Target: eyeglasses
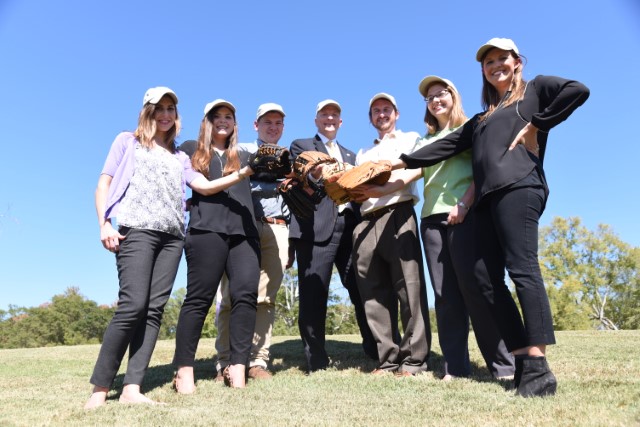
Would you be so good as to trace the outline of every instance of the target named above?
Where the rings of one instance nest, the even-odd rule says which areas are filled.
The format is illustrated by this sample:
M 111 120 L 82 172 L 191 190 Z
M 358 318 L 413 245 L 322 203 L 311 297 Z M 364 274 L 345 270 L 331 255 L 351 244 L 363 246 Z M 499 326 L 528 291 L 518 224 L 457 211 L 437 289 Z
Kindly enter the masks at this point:
M 444 89 L 439 92 L 435 94 L 424 98 L 424 100 L 428 103 L 432 103 L 436 98 L 441 99 L 447 95 L 448 94 L 450 94 L 450 91 L 448 89 Z

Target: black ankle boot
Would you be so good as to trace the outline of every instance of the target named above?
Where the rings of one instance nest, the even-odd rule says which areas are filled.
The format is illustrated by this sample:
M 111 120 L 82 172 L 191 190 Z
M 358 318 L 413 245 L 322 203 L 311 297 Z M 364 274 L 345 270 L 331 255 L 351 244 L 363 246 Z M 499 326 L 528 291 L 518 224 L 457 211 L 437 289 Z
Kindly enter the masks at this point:
M 524 397 L 547 396 L 556 394 L 557 382 L 555 377 L 549 368 L 545 357 L 541 356 L 537 357 L 531 356 L 527 356 L 522 359 L 522 371 L 519 383 L 517 387 L 516 394 Z
M 529 357 L 525 355 L 515 355 L 514 359 L 515 363 L 514 382 L 514 386 L 516 389 L 519 387 L 521 380 L 523 368 L 523 359 L 527 357 Z

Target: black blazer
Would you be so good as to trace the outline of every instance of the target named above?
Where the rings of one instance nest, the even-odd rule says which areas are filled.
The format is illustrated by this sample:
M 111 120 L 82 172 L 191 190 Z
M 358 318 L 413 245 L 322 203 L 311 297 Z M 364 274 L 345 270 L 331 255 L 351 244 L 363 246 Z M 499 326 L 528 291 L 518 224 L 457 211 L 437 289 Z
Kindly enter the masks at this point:
M 289 233 L 289 238 L 298 238 L 306 241 L 315 242 L 325 242 L 331 238 L 338 215 L 338 209 L 331 199 L 326 197 L 317 205 L 317 209 L 312 218 L 306 219 L 291 215 L 291 219 Z M 292 159 L 296 159 L 297 155 L 304 151 L 318 151 L 328 154 L 325 146 L 317 134 L 314 138 L 302 139 L 298 139 L 293 141 L 290 147 Z M 337 143 L 339 148 L 344 162 L 355 165 L 356 154 Z M 359 206 L 352 206 L 354 213 L 359 214 Z

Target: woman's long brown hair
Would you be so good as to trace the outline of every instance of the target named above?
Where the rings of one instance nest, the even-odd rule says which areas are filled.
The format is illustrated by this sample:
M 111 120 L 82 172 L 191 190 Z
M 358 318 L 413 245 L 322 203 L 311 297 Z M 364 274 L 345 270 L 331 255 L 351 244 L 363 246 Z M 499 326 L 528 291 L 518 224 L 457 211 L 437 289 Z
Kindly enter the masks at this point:
M 202 120 L 197 143 L 197 148 L 192 158 L 192 164 L 194 169 L 211 179 L 209 175 L 209 168 L 211 160 L 215 155 L 214 145 L 212 144 L 214 131 L 213 122 L 216 113 L 222 106 L 213 108 Z M 225 152 L 227 160 L 223 170 L 223 176 L 228 175 L 240 169 L 240 161 L 237 148 L 237 127 L 235 114 L 232 110 L 234 121 L 234 128 L 232 133 L 228 136 L 225 147 Z

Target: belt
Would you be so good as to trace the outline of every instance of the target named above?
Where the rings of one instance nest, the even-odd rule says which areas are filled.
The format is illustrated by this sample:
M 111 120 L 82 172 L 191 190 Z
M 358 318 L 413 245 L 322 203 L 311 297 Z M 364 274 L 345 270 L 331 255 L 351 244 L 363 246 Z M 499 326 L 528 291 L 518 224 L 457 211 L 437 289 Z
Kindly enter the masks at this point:
M 286 221 L 282 218 L 264 217 L 265 216 L 258 218 L 255 219 L 263 223 L 275 224 L 282 225 L 286 225 Z
M 408 200 L 383 207 L 362 215 L 362 220 L 369 220 L 376 219 L 396 209 L 405 205 L 409 205 L 413 208 L 413 200 Z

